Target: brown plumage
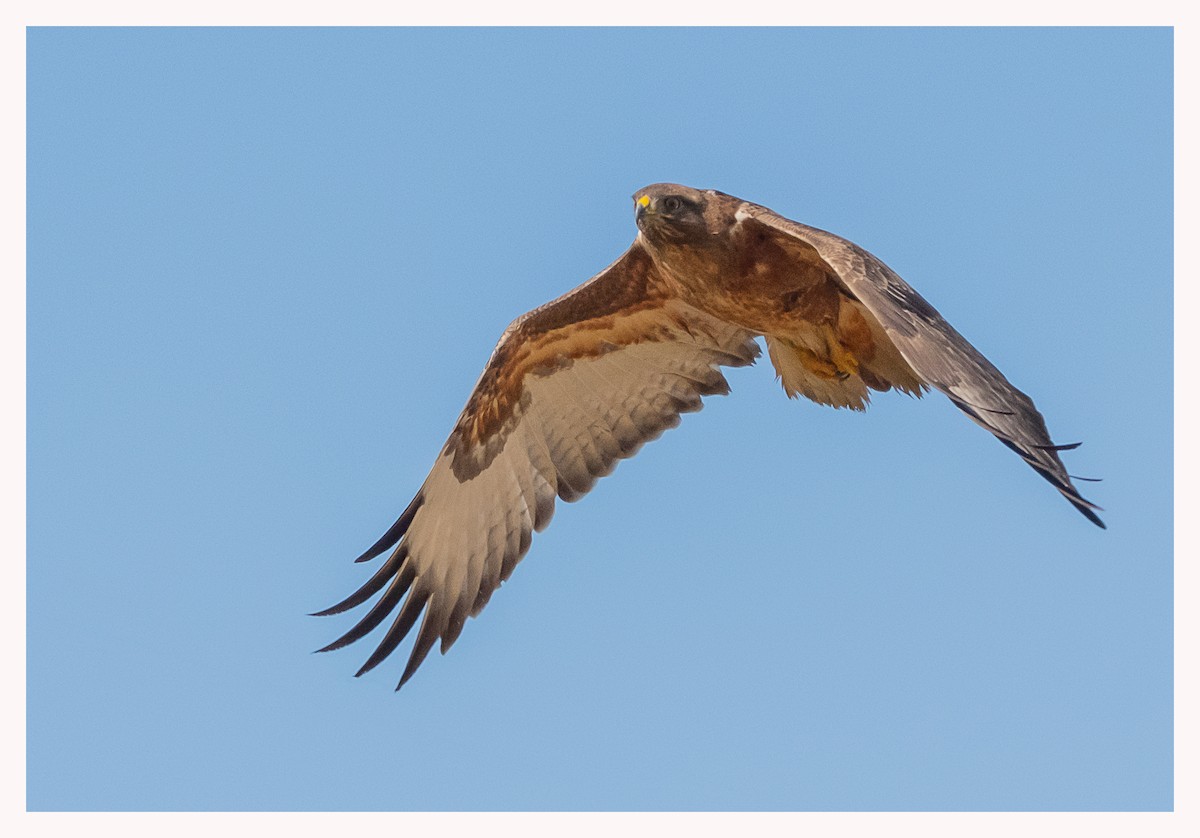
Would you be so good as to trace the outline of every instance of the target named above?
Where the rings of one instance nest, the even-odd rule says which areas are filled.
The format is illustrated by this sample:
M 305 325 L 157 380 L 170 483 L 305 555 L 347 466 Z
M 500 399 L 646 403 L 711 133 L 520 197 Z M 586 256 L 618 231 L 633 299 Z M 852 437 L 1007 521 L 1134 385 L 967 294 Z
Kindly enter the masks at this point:
M 392 550 L 382 567 L 352 596 L 319 614 L 337 614 L 384 593 L 355 627 L 322 651 L 339 648 L 366 635 L 395 611 L 393 623 L 358 675 L 387 658 L 421 618 L 401 687 L 440 639 L 443 654 L 528 550 L 533 532 L 546 527 L 556 499 L 575 501 L 626 457 L 701 406 L 701 397 L 729 392 L 719 367 L 750 365 L 760 352 L 754 338 L 762 335 L 785 392 L 837 407 L 865 410 L 870 392 L 896 389 L 916 396 L 934 387 L 1033 467 L 1093 523 L 1104 526 L 1063 468 L 1055 447 L 1034 404 L 964 339 L 916 292 L 873 255 L 844 239 L 781 217 L 766 208 L 711 190 L 657 183 L 634 194 L 638 236 L 625 255 L 580 287 L 514 321 L 501 338 L 433 468 L 414 500 L 383 537 L 357 560 L 366 561 Z

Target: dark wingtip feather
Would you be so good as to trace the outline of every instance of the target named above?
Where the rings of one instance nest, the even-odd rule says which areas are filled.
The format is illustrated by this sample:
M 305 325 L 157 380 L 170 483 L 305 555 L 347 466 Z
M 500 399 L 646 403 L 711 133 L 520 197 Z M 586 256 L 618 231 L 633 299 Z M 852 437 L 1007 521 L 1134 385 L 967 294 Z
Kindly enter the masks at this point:
M 1082 445 L 1082 441 L 1073 443 L 1067 444 L 1032 445 L 1031 447 L 1041 450 L 1058 452 L 1077 449 Z
M 383 536 L 373 545 L 354 561 L 358 563 L 368 561 L 378 556 L 390 548 L 403 537 L 424 500 L 423 493 L 419 491 L 408 506 Z
M 354 676 L 359 677 L 374 668 L 391 654 L 409 632 L 430 597 L 430 591 L 422 590 L 418 585 L 410 595 L 398 613 L 395 620 L 380 644 Z
M 328 616 L 338 614 L 360 605 L 376 593 L 394 576 L 400 565 L 407 556 L 407 549 L 406 545 L 401 545 L 370 579 L 356 591 L 344 600 L 322 611 L 312 613 L 308 616 Z
M 1064 445 L 1019 443 L 991 423 L 984 420 L 972 405 L 958 397 L 947 393 L 952 403 L 982 426 L 986 428 L 1002 443 L 1019 456 L 1040 475 L 1057 488 L 1069 502 L 1094 524 L 1103 529 L 1108 529 L 1094 510 L 1104 511 L 1099 507 L 1083 498 L 1071 483 L 1071 479 L 1095 480 L 1086 478 L 1074 478 L 1066 473 L 1057 452 L 1077 448 L 1083 443 L 1079 442 Z M 1048 463 L 1040 460 L 1029 453 L 1036 451 L 1047 452 L 1054 462 Z M 995 414 L 1002 411 L 988 411 Z
M 405 564 L 383 595 L 360 621 L 344 635 L 319 651 L 324 652 L 336 650 L 356 641 L 372 631 L 393 609 L 409 588 L 415 578 L 415 574 L 410 565 Z
M 1095 512 L 1103 511 L 1103 508 L 1085 499 L 1069 481 L 1065 481 L 1036 464 L 1030 464 L 1046 479 L 1057 487 L 1062 495 L 1082 514 L 1102 530 L 1108 528 Z
M 1078 503 L 1075 503 L 1076 508 L 1087 518 L 1098 527 L 1102 529 L 1107 529 L 1106 525 L 1093 510 L 1093 509 Z M 1100 509 L 1099 507 L 1095 507 L 1096 509 Z
M 1093 523 L 1102 529 L 1107 529 L 1106 525 L 1099 517 L 1096 513 L 1104 510 L 1099 506 L 1082 497 L 1073 487 L 1068 485 L 1068 488 L 1060 488 L 1060 492 L 1065 496 L 1067 500 L 1073 504 L 1076 509 Z
M 397 686 L 396 691 L 402 688 L 415 673 L 427 656 L 441 633 L 438 624 L 445 620 L 440 614 L 441 608 L 436 600 L 429 605 L 405 669 Z

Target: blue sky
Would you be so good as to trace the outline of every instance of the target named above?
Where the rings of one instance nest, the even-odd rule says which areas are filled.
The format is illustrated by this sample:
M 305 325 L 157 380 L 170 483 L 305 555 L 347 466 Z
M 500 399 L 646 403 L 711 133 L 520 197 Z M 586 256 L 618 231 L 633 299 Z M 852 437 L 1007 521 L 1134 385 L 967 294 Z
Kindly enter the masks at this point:
M 356 30 L 32 30 L 28 38 L 28 806 L 32 809 L 802 809 L 1166 809 L 1172 807 L 1172 102 L 1170 30 Z M 350 561 L 386 528 L 419 485 L 501 331 L 512 318 L 582 282 L 622 253 L 634 235 L 630 194 L 663 179 L 722 189 L 852 239 L 885 259 L 1038 404 L 1058 442 L 1085 441 L 1065 459 L 1106 513 L 1107 533 L 1092 527 L 1029 469 L 940 397 L 879 396 L 865 416 L 786 400 L 767 364 L 727 373 L 734 390 L 622 465 L 579 504 L 563 505 L 521 566 L 444 659 L 437 655 L 396 695 L 404 655 L 355 680 L 371 639 L 331 655 L 310 654 L 349 627 L 354 617 L 307 618 L 355 589 L 370 571 Z

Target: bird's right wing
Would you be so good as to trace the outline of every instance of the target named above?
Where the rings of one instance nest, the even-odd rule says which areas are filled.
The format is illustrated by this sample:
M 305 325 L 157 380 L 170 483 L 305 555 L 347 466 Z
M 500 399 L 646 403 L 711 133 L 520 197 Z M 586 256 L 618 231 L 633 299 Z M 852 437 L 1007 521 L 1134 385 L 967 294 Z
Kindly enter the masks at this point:
M 322 651 L 336 649 L 358 640 L 396 611 L 391 627 L 358 674 L 368 671 L 394 651 L 425 611 L 400 687 L 410 678 L 439 638 L 443 653 L 455 642 L 468 616 L 476 616 L 527 551 L 533 532 L 548 525 L 556 497 L 573 502 L 649 440 L 678 424 L 682 413 L 700 410 L 702 396 L 729 392 L 720 367 L 752 364 L 759 351 L 752 333 L 703 313 L 673 297 L 665 288 L 648 253 L 637 243 L 618 261 L 579 288 L 515 321 L 503 335 L 445 446 L 416 497 L 392 527 L 359 561 L 369 560 L 391 549 L 390 557 L 356 593 L 320 614 L 336 614 L 384 593 L 356 626 Z

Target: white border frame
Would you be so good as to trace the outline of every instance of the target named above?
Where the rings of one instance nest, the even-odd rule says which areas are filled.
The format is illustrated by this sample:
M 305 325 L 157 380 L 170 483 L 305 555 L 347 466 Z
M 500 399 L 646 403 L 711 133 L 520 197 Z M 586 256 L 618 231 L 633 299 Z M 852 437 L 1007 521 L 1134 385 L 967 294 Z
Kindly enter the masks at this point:
M 370 0 L 344 0 L 336 4 L 291 4 L 261 0 L 219 0 L 175 2 L 54 0 L 37 3 L 19 0 L 4 11 L 0 55 L 4 65 L 3 196 L 2 251 L 11 265 L 0 282 L 0 368 L 8 397 L 2 414 L 3 528 L 16 548 L 8 555 L 25 556 L 25 27 L 68 25 L 514 25 L 1106 25 L 1175 27 L 1175 149 L 1200 149 L 1196 128 L 1197 43 L 1194 13 L 1185 11 L 1183 2 L 1149 2 L 1105 8 L 1060 0 L 1013 0 L 997 8 L 973 8 L 936 0 L 912 0 L 899 4 L 868 0 L 810 7 L 770 0 L 751 6 L 696 0 L 605 0 L 601 6 L 574 9 L 541 0 L 494 3 L 462 0 L 440 9 L 409 10 Z M 234 835 L 281 829 L 298 836 L 351 832 L 375 836 L 435 829 L 442 835 L 519 832 L 523 836 L 588 836 L 728 833 L 737 830 L 760 836 L 812 831 L 819 835 L 1012 836 L 1065 835 L 1200 835 L 1196 801 L 1200 783 L 1196 754 L 1197 667 L 1197 567 L 1195 559 L 1175 562 L 1175 813 L 199 813 L 25 813 L 25 692 L 5 691 L 0 741 L 6 759 L 0 765 L 0 824 L 7 835 L 54 836 L 117 829 L 125 836 L 207 835 L 217 829 Z M 1188 388 L 1197 335 L 1182 328 L 1196 304 L 1195 282 L 1185 281 L 1175 288 L 1175 519 L 1194 507 L 1195 491 L 1185 481 L 1196 461 L 1196 443 L 1188 432 L 1194 394 Z M 22 606 L 3 610 L 4 672 L 25 674 L 25 563 L 13 561 L 16 576 L 8 589 Z M 1175 241 L 1197 231 L 1194 157 L 1175 154 Z M 1191 527 L 1175 527 L 1176 558 L 1200 555 Z M 1176 249 L 1176 277 L 1196 277 L 1196 259 L 1189 251 Z

